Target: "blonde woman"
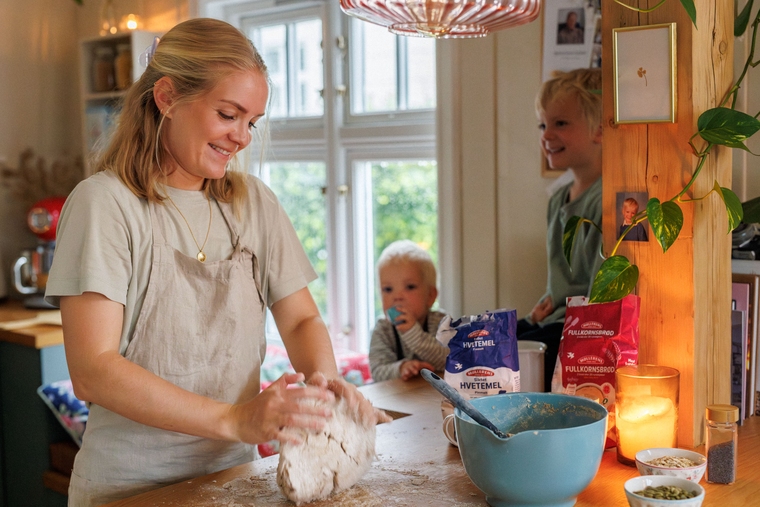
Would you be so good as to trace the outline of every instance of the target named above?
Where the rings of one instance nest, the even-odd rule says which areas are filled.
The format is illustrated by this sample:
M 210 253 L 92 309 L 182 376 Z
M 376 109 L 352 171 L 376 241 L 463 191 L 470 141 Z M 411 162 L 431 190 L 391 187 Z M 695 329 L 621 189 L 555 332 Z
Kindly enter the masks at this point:
M 388 420 L 338 375 L 328 333 L 306 285 L 316 277 L 286 215 L 271 191 L 260 180 L 231 169 L 236 154 L 247 147 L 265 118 L 269 90 L 266 66 L 252 44 L 233 26 L 213 19 L 192 19 L 173 28 L 149 51 L 146 72 L 128 91 L 113 137 L 97 164 L 98 172 L 71 192 L 61 216 L 56 254 L 45 296 L 62 310 L 65 351 L 76 396 L 91 403 L 88 425 L 72 474 L 68 505 L 80 507 L 104 503 L 253 460 L 255 444 L 275 439 L 298 443 L 299 428 L 323 428 L 331 411 L 298 401 L 308 398 L 330 401 L 336 394 L 345 396 L 368 418 Z M 265 353 L 264 314 L 269 307 L 296 370 L 259 394 L 259 369 Z M 297 389 L 286 388 L 305 379 L 308 385 Z

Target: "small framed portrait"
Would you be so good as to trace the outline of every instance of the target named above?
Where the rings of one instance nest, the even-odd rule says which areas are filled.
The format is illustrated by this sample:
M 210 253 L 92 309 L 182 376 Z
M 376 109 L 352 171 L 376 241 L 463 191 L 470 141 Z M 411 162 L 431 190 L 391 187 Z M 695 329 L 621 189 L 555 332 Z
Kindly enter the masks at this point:
M 649 230 L 648 221 L 641 222 L 630 228 L 634 218 L 637 214 L 645 209 L 648 201 L 648 196 L 647 192 L 618 192 L 616 195 L 616 219 L 617 231 L 616 240 L 625 234 L 622 241 L 643 241 L 645 242 L 649 240 Z
M 585 10 L 582 8 L 566 8 L 558 10 L 557 41 L 557 45 L 574 44 L 584 44 L 585 22 Z
M 613 29 L 612 45 L 614 72 L 614 118 L 616 123 L 674 123 L 676 119 L 676 22 L 654 25 L 620 28 Z

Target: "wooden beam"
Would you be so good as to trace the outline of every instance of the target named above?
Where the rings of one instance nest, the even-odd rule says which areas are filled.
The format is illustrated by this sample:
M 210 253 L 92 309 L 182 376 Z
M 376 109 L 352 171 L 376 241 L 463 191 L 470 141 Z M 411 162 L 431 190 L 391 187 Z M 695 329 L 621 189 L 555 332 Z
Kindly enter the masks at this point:
M 621 192 L 645 192 L 664 201 L 678 194 L 693 174 L 697 159 L 687 143 L 697 129 L 697 119 L 702 112 L 718 105 L 733 81 L 733 3 L 729 0 L 696 0 L 698 29 L 694 27 L 680 2 L 671 1 L 650 13 L 638 13 L 611 2 L 603 2 L 603 116 L 604 120 L 603 157 L 603 192 L 605 249 L 610 252 L 617 238 L 617 216 L 616 193 Z M 684 226 L 677 242 L 665 254 L 651 235 L 649 242 L 627 242 L 618 250 L 640 268 L 640 278 L 636 293 L 642 297 L 639 362 L 675 367 L 681 372 L 678 437 L 678 446 L 695 447 L 702 443 L 704 410 L 707 403 L 728 403 L 730 399 L 730 300 L 731 288 L 730 245 L 725 208 L 718 196 L 712 195 L 703 201 L 683 204 Z M 661 123 L 616 125 L 614 121 L 613 93 L 612 28 L 650 25 L 677 22 L 677 123 Z M 731 187 L 731 152 L 724 149 L 714 149 L 691 192 L 690 197 L 703 197 L 718 180 L 723 187 Z M 657 4 L 655 0 L 629 0 L 630 4 L 645 8 Z

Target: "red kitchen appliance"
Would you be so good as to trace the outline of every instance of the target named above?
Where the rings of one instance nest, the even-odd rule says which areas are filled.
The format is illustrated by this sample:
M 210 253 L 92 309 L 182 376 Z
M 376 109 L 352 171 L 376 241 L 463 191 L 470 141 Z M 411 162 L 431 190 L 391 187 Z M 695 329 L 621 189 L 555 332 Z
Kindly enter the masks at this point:
M 56 235 L 56 229 L 61 211 L 66 198 L 64 197 L 56 196 L 43 199 L 34 204 L 27 214 L 27 224 L 31 231 L 39 237 L 37 248 L 23 250 L 21 254 L 15 261 L 13 265 L 13 285 L 18 292 L 25 296 L 24 305 L 28 308 L 54 308 L 44 300 L 44 294 L 49 271 L 52 264 Z

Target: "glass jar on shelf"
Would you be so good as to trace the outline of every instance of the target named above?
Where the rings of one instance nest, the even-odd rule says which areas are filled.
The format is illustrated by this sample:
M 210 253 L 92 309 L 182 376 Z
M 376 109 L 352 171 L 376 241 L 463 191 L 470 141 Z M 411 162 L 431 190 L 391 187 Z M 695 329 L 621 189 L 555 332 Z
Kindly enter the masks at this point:
M 707 472 L 706 479 L 709 483 L 732 484 L 736 479 L 737 453 L 738 430 L 737 423 L 739 416 L 739 410 L 736 406 L 720 404 L 706 406 L 706 436 Z
M 94 51 L 95 55 L 92 64 L 92 88 L 94 92 L 104 92 L 111 91 L 115 88 L 114 58 L 113 49 L 109 46 L 97 46 Z
M 117 55 L 115 59 L 115 81 L 116 89 L 121 90 L 127 89 L 132 83 L 132 60 L 131 45 L 127 43 L 117 45 Z

